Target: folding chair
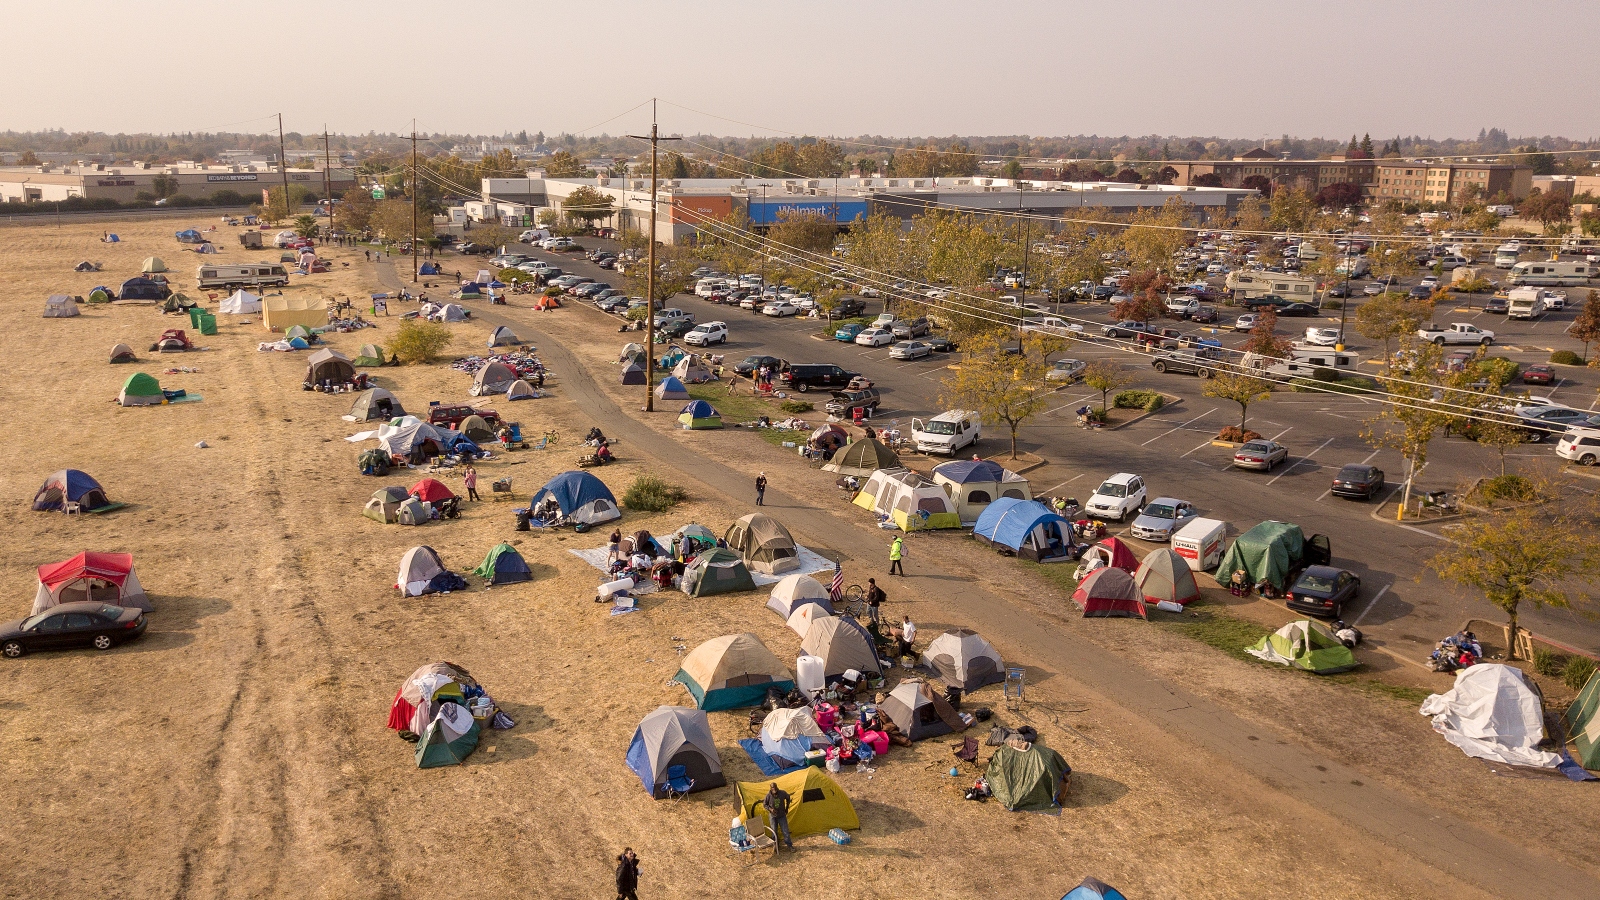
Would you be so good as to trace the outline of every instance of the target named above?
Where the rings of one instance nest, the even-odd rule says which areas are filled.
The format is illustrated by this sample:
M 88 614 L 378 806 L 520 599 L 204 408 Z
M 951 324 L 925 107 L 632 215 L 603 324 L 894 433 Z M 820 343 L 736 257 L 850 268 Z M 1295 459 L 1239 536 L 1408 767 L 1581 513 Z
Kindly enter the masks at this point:
M 669 766 L 667 773 L 667 779 L 665 783 L 667 799 L 680 800 L 692 790 L 695 781 L 687 776 L 686 766 L 678 766 Z
M 742 845 L 734 843 L 730 837 L 729 844 L 730 848 L 747 864 L 759 862 L 759 852 L 763 850 L 769 850 L 775 857 L 777 844 L 774 831 L 770 825 L 761 825 L 758 833 L 751 833 L 747 830 L 747 842 Z M 746 829 L 750 826 L 751 822 L 746 821 Z M 763 821 L 757 818 L 756 823 Z

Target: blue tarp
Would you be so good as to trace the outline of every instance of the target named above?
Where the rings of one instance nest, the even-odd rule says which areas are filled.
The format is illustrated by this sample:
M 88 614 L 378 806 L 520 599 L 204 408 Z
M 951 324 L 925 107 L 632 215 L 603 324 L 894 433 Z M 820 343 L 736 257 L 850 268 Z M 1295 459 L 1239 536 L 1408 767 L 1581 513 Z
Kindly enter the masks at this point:
M 532 501 L 535 506 L 547 495 L 555 497 L 563 515 L 571 515 L 574 511 L 599 499 L 605 499 L 616 505 L 614 495 L 602 481 L 593 475 L 583 471 L 568 471 L 555 476 L 533 496 Z
M 175 236 L 178 241 L 188 243 L 203 243 L 205 240 L 201 233 L 193 229 L 189 229 L 176 232 Z
M 755 738 L 739 740 L 739 745 L 764 776 L 771 777 L 780 775 L 786 770 L 763 749 L 761 741 Z
M 629 769 L 638 776 L 647 793 L 654 795 L 656 786 L 648 751 L 645 745 L 642 730 L 636 730 L 632 741 L 626 755 L 626 763 Z
M 987 460 L 962 459 L 948 462 L 936 466 L 933 471 L 959 485 L 974 482 L 997 482 L 1002 481 L 1006 470 L 998 464 Z
M 1002 497 L 991 503 L 980 516 L 974 528 L 974 534 L 1016 550 L 1020 548 L 1034 527 L 1046 523 L 1060 523 L 1064 534 L 1070 527 L 1065 518 L 1051 511 L 1038 501 Z
M 688 414 L 693 418 L 699 419 L 704 418 L 714 418 L 719 417 L 719 414 L 709 402 L 704 400 L 695 400 L 684 407 L 681 412 Z
M 419 274 L 426 275 L 437 275 L 441 271 L 435 263 L 427 262 L 420 265 Z
M 796 765 L 803 764 L 806 758 L 805 754 L 812 749 L 812 738 L 803 736 L 793 739 L 778 740 L 769 738 L 764 733 L 760 738 L 761 748 L 781 766 L 786 761 Z

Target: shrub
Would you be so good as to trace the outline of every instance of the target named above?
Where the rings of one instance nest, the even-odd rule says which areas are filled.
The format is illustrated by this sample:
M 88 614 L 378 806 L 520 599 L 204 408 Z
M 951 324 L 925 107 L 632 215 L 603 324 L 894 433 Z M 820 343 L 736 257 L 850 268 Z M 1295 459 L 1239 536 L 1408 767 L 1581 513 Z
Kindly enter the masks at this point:
M 441 324 L 417 320 L 404 320 L 397 332 L 386 344 L 386 350 L 406 364 L 423 364 L 435 361 L 453 341 L 454 337 L 448 328 Z
M 687 499 L 687 493 L 683 488 L 652 475 L 639 475 L 627 488 L 622 497 L 623 504 L 631 510 L 650 512 L 662 512 Z
M 1560 350 L 1552 353 L 1549 361 L 1554 364 L 1569 365 L 1582 365 L 1582 358 L 1575 352 L 1568 350 Z
M 785 400 L 780 404 L 780 408 L 786 413 L 796 414 L 813 411 L 815 409 L 814 402 L 790 399 Z
M 1312 372 L 1312 378 L 1317 381 L 1326 382 L 1333 382 L 1338 380 L 1338 373 L 1334 369 L 1326 367 L 1315 367 Z
M 1335 298 L 1323 301 L 1322 308 L 1327 309 L 1342 309 L 1344 305 L 1342 300 Z
M 533 276 L 522 270 L 508 267 L 500 269 L 496 276 L 500 281 L 510 284 L 519 283 L 533 280 Z
M 1485 479 L 1479 486 L 1477 492 L 1484 500 L 1491 501 L 1497 500 L 1526 501 L 1536 499 L 1538 493 L 1532 482 L 1526 477 L 1513 474 L 1508 474 Z
M 1567 687 L 1575 691 L 1579 691 L 1586 685 L 1596 668 L 1595 662 L 1587 656 L 1574 656 L 1568 660 L 1564 668 L 1563 680 Z
M 1510 382 L 1520 371 L 1520 365 L 1515 362 L 1503 357 L 1489 357 L 1474 363 L 1472 369 L 1475 379 L 1487 381 L 1497 387 L 1502 387 Z
M 1566 657 L 1548 649 L 1536 647 L 1533 652 L 1533 667 L 1535 672 L 1540 675 L 1553 677 L 1562 674 L 1568 661 Z
M 1118 392 L 1115 396 L 1113 404 L 1116 408 L 1133 409 L 1142 409 L 1148 411 L 1159 410 L 1165 401 L 1160 394 L 1154 391 L 1134 389 Z
M 1261 438 L 1260 434 L 1252 430 L 1242 430 L 1236 426 L 1227 426 L 1218 433 L 1217 439 L 1237 443 L 1243 443 Z

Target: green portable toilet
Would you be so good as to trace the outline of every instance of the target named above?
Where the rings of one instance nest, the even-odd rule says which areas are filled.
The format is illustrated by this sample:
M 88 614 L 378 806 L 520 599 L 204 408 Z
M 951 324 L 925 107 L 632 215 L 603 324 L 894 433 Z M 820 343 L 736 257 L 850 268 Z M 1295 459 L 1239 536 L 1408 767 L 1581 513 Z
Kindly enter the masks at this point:
M 200 317 L 204 314 L 204 310 L 197 306 L 192 307 L 187 310 L 191 323 L 191 327 L 197 330 L 201 328 L 201 321 Z
M 200 314 L 196 317 L 196 327 L 202 335 L 217 335 L 217 330 L 216 317 L 212 314 L 197 310 L 194 310 Z

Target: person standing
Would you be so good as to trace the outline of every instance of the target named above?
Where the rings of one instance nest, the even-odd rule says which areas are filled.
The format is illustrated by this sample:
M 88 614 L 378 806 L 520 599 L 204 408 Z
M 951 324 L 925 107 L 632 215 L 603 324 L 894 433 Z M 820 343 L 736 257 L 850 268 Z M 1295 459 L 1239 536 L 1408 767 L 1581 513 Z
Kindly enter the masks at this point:
M 901 623 L 898 629 L 899 633 L 898 644 L 898 655 L 903 657 L 912 655 L 913 646 L 916 638 L 917 628 L 908 615 L 904 615 Z
M 617 900 L 637 900 L 636 892 L 638 880 L 638 858 L 631 848 L 625 848 L 622 854 L 618 855 L 615 876 L 617 895 Z
M 465 486 L 468 493 L 468 498 L 472 501 L 482 502 L 478 494 L 476 488 L 478 475 L 474 467 L 469 464 L 465 467 L 463 475 Z
M 881 626 L 881 615 L 880 608 L 882 603 L 886 598 L 885 592 L 880 587 L 876 585 L 875 578 L 869 578 L 865 598 L 868 606 L 869 620 L 873 626 Z
M 763 801 L 763 807 L 767 812 L 772 825 L 774 836 L 781 838 L 787 848 L 793 850 L 793 845 L 787 816 L 792 798 L 774 782 L 770 786 L 769 791 Z
M 904 552 L 903 543 L 903 537 L 897 535 L 891 544 L 889 550 L 890 567 L 889 574 L 892 576 L 897 574 L 904 578 L 903 561 Z
M 767 486 L 767 479 L 764 472 L 760 472 L 755 482 L 756 494 L 756 506 L 764 506 L 764 493 Z

